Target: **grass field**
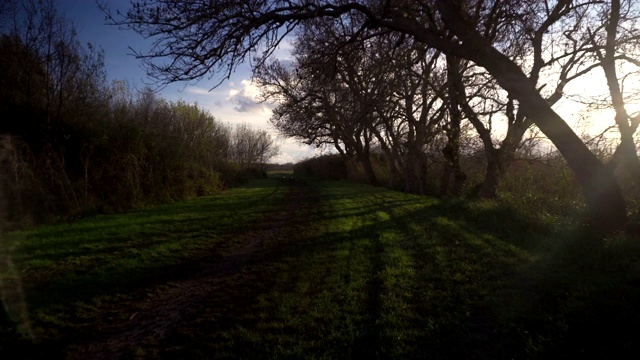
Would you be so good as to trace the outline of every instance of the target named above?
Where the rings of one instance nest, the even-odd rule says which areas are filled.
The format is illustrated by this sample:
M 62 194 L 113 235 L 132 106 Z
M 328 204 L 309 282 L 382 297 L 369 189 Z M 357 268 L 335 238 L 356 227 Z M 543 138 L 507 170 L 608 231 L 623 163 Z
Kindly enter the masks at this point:
M 14 323 L 5 325 L 0 335 L 4 352 L 20 350 L 25 358 L 342 358 L 540 358 L 594 355 L 617 357 L 640 352 L 640 270 L 637 239 L 620 236 L 602 240 L 568 219 L 565 223 L 539 223 L 491 202 L 447 202 L 346 182 L 326 182 L 294 178 L 286 174 L 272 174 L 270 179 L 258 180 L 216 196 L 119 215 L 103 215 L 5 235 L 2 245 L 1 290 Z

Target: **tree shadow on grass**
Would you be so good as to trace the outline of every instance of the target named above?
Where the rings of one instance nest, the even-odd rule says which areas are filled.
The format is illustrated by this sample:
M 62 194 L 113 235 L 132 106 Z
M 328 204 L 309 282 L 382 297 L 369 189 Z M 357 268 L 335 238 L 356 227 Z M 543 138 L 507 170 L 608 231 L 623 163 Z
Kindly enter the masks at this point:
M 630 326 L 638 317 L 631 305 L 640 298 L 637 288 L 624 279 L 607 286 L 607 274 L 602 274 L 601 280 L 589 282 L 584 273 L 578 276 L 567 271 L 573 268 L 554 264 L 544 267 L 546 252 L 539 253 L 545 237 L 556 234 L 543 224 L 534 222 L 518 212 L 492 204 L 438 201 L 389 193 L 375 194 L 367 189 L 357 197 L 349 189 L 323 188 L 316 194 L 312 184 L 301 204 L 286 223 L 265 225 L 276 227 L 260 251 L 243 260 L 243 265 L 208 295 L 190 315 L 154 343 L 141 345 L 149 356 L 256 358 L 274 357 L 383 358 L 495 358 L 575 355 L 582 349 L 620 354 L 625 350 L 635 350 L 634 331 L 610 330 L 616 321 Z M 150 278 L 145 281 L 130 275 L 131 287 L 136 289 L 139 283 L 167 282 L 181 272 L 178 267 L 164 266 L 143 268 Z M 88 285 L 93 280 L 88 276 L 72 282 Z M 109 291 L 113 282 L 92 282 Z M 339 209 L 330 207 L 334 201 L 345 206 Z M 129 275 L 123 268 L 117 277 L 124 278 Z M 89 330 L 83 341 L 94 335 Z M 64 283 L 54 285 L 62 291 Z
M 562 229 L 533 221 L 513 210 L 498 205 L 472 204 L 445 204 L 445 209 L 434 207 L 435 212 L 413 214 L 414 221 L 423 218 L 424 228 L 445 240 L 438 247 L 450 249 L 438 253 L 443 259 L 436 268 L 441 270 L 463 263 L 473 267 L 472 273 L 484 279 L 469 291 L 464 292 L 465 286 L 454 281 L 440 281 L 453 286 L 446 287 L 472 304 L 464 311 L 464 303 L 453 306 L 458 312 L 438 311 L 434 313 L 466 314 L 457 321 L 448 320 L 439 332 L 449 334 L 446 341 L 431 345 L 442 353 L 451 348 L 453 357 L 476 358 L 493 358 L 506 356 L 525 357 L 564 357 L 581 356 L 586 353 L 620 357 L 640 354 L 640 348 L 634 340 L 639 335 L 635 325 L 640 321 L 640 314 L 633 305 L 640 302 L 640 271 L 630 274 L 629 260 L 640 264 L 639 251 L 614 258 L 601 235 L 577 224 Z M 422 247 L 418 257 L 424 263 L 434 263 L 433 248 Z M 432 279 L 433 269 L 429 268 L 417 281 L 426 284 Z
M 297 284 L 322 272 L 324 278 L 331 278 L 331 273 L 342 272 L 342 284 L 314 282 L 314 292 L 293 295 L 313 298 L 329 292 L 332 305 L 340 307 L 340 323 L 330 315 L 306 318 L 306 326 L 290 332 L 301 332 L 289 346 L 302 353 L 307 352 L 320 356 L 347 354 L 356 358 L 361 355 L 367 357 L 405 357 L 419 358 L 425 355 L 453 357 L 461 351 L 454 345 L 463 338 L 465 326 L 470 326 L 466 315 L 477 302 L 471 294 L 491 292 L 492 282 L 514 265 L 510 257 L 519 251 L 494 239 L 483 239 L 475 230 L 472 236 L 456 222 L 440 223 L 443 213 L 434 203 L 415 199 L 393 202 L 382 196 L 374 203 L 350 203 L 339 215 L 331 213 L 319 219 L 330 223 L 342 217 L 360 219 L 378 214 L 390 214 L 394 208 L 420 208 L 391 216 L 386 219 L 374 219 L 361 226 L 355 224 L 351 230 L 326 229 L 321 236 L 312 236 L 289 243 L 269 260 L 276 262 L 294 263 L 286 270 L 296 276 L 286 278 L 285 285 L 272 283 L 279 293 L 296 292 Z M 390 300 L 403 290 L 392 286 L 382 275 L 403 270 L 390 260 L 395 251 L 410 254 L 414 268 L 406 271 L 418 273 L 405 287 L 411 292 L 403 315 L 397 315 Z M 428 237 L 417 239 L 405 229 L 404 236 L 395 243 L 381 243 L 382 234 L 392 235 L 406 224 L 423 224 L 431 233 Z M 244 355 L 257 355 L 249 351 L 257 345 L 249 340 L 241 346 Z M 326 348 L 321 349 L 313 346 L 316 338 L 329 338 Z M 343 299 L 349 296 L 359 298 L 358 305 L 350 309 Z M 361 283 L 356 295 L 348 291 L 347 282 Z M 350 332 L 341 326 L 345 319 L 359 319 L 351 324 L 354 331 Z M 322 312 L 315 304 L 298 311 Z M 367 267 L 357 279 L 354 268 Z M 429 324 L 441 330 L 427 332 Z M 393 337 L 395 333 L 404 335 L 403 340 Z M 254 323 L 244 325 L 248 328 L 260 327 Z M 359 256 L 365 258 L 359 264 L 356 260 Z M 425 295 L 424 289 L 431 289 L 430 295 Z M 338 258 L 345 258 L 345 262 L 337 263 Z M 334 340 L 339 338 L 350 340 L 341 342 Z M 486 261 L 496 257 L 498 261 Z M 329 327 L 333 333 L 326 334 Z M 342 256 L 335 255 L 347 252 Z

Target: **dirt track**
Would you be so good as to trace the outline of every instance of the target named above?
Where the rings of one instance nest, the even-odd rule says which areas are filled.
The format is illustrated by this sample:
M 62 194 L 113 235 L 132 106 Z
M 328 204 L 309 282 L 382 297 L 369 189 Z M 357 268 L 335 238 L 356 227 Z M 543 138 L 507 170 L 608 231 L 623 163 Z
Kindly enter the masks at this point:
M 113 322 L 111 314 L 129 311 L 132 307 L 130 302 L 110 304 L 97 314 L 96 323 L 102 324 L 98 337 L 75 347 L 69 357 L 73 359 L 115 359 L 132 356 L 139 348 L 156 343 L 168 332 L 176 327 L 189 323 L 198 317 L 198 310 L 204 305 L 211 306 L 212 303 L 235 303 L 244 301 L 242 292 L 228 291 L 231 277 L 241 276 L 244 284 L 257 280 L 259 275 L 247 269 L 249 264 L 259 262 L 278 249 L 282 239 L 289 239 L 295 236 L 296 228 L 304 223 L 309 197 L 309 189 L 305 184 L 293 179 L 283 179 L 289 188 L 285 199 L 280 208 L 256 222 L 242 234 L 234 234 L 243 238 L 243 246 L 232 251 L 221 258 L 214 259 L 201 271 L 181 280 L 160 286 L 150 295 L 147 288 L 142 295 L 132 297 L 144 299 L 134 307 L 138 309 L 129 316 L 128 321 Z

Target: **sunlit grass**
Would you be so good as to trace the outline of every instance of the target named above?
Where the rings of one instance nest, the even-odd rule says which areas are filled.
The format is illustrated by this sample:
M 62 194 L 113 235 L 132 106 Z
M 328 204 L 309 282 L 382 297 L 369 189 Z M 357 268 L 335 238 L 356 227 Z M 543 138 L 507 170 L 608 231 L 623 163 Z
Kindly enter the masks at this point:
M 519 358 L 569 356 L 584 352 L 620 355 L 638 347 L 634 342 L 637 330 L 621 330 L 639 321 L 640 268 L 638 239 L 627 236 L 591 240 L 577 223 L 544 223 L 493 202 L 440 201 L 346 182 L 322 182 L 306 179 L 297 182 L 304 194 L 285 224 L 265 244 L 261 254 L 234 273 L 202 303 L 189 320 L 176 325 L 160 338 L 131 350 L 137 357 L 196 358 Z M 230 249 L 242 246 L 242 234 L 250 233 L 255 222 L 296 199 L 286 197 L 289 174 L 280 174 L 278 179 L 264 180 L 222 195 L 119 216 L 103 216 L 11 235 L 17 269 L 24 279 L 34 330 L 40 339 L 50 337 L 73 343 L 67 336 L 82 329 L 94 331 L 90 320 L 97 308 L 146 287 L 156 286 L 152 295 L 175 280 L 209 264 Z M 113 309 L 113 318 L 126 323 L 138 304 L 124 301 L 131 309 Z

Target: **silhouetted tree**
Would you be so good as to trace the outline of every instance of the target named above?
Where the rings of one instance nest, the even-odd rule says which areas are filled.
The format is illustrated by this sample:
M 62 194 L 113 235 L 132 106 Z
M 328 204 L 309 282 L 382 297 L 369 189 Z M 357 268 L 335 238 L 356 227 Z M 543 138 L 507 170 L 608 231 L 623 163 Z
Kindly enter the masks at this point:
M 620 230 L 627 222 L 625 203 L 612 171 L 595 156 L 560 116 L 556 113 L 537 87 L 540 79 L 526 75 L 522 65 L 505 50 L 504 43 L 495 43 L 493 34 L 508 31 L 504 26 L 485 26 L 489 23 L 507 24 L 521 13 L 540 12 L 558 26 L 571 28 L 575 9 L 591 6 L 593 2 L 577 3 L 567 0 L 553 2 L 500 0 L 492 2 L 452 0 L 437 0 L 425 2 L 393 1 L 318 1 L 314 2 L 287 0 L 263 2 L 247 1 L 212 1 L 205 4 L 171 0 L 137 1 L 125 16 L 114 20 L 117 24 L 128 26 L 141 34 L 155 39 L 154 47 L 147 54 L 140 54 L 150 72 L 161 81 L 167 82 L 197 79 L 218 70 L 227 76 L 249 55 L 257 55 L 256 64 L 260 65 L 273 51 L 278 43 L 301 22 L 323 17 L 335 18 L 357 13 L 362 14 L 360 27 L 385 29 L 403 34 L 447 54 L 468 60 L 485 69 L 521 108 L 524 116 L 534 122 L 558 149 L 572 169 L 583 190 L 593 222 L 604 228 Z M 169 57 L 171 61 L 154 62 L 154 59 Z M 544 35 L 544 27 L 538 27 L 538 36 Z M 508 36 L 520 36 L 516 33 Z

